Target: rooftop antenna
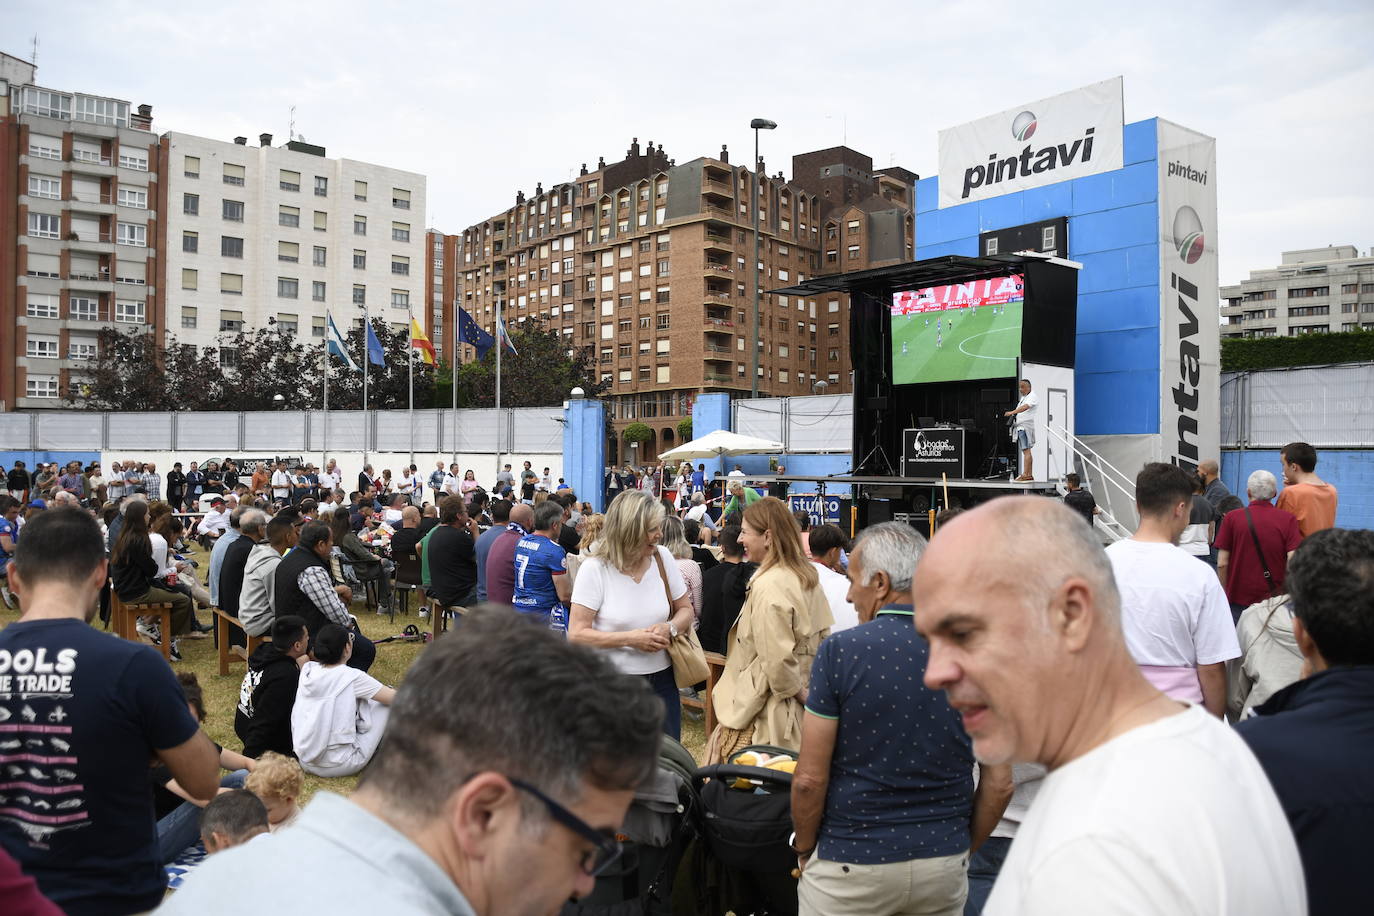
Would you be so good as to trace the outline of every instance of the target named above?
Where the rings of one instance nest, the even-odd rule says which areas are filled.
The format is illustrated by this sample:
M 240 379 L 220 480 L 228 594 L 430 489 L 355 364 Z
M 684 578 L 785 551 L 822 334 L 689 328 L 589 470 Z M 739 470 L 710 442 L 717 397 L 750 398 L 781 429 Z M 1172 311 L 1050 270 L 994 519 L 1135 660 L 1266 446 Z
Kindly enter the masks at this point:
M 31 43 L 31 65 L 36 68 L 37 53 L 38 53 L 39 38 L 37 32 L 33 36 Z
M 295 133 L 295 119 L 296 105 L 291 105 L 289 111 L 289 139 L 293 141 L 297 139 Z

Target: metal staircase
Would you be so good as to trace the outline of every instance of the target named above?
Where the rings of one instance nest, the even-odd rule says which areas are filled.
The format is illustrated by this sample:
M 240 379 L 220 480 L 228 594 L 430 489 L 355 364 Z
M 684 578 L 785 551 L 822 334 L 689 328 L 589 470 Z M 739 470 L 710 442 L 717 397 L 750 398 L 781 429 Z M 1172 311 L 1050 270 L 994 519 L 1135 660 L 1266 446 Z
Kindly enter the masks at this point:
M 1134 482 L 1079 438 L 1068 434 L 1064 428 L 1047 425 L 1047 432 L 1064 446 L 1074 470 L 1080 477 L 1081 485 L 1093 493 L 1101 510 L 1094 520 L 1094 526 L 1108 543 L 1131 537 L 1133 529 L 1117 520 L 1111 509 L 1112 505 L 1134 507 L 1135 497 Z M 1056 481 L 1057 492 L 1062 496 L 1067 490 L 1061 481 Z

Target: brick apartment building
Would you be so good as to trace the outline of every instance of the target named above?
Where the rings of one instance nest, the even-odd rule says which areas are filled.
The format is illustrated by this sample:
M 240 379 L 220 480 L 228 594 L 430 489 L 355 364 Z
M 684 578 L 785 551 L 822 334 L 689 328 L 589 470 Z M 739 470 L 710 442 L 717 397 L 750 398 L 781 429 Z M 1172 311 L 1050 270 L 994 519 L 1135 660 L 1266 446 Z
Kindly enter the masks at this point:
M 620 162 L 582 169 L 576 180 L 517 194 L 513 206 L 452 236 L 431 235 L 430 302 L 452 329 L 455 301 L 491 332 L 498 309 L 512 327 L 537 315 L 565 337 L 570 347 L 588 347 L 608 389 L 606 396 L 615 433 L 609 449 L 612 461 L 645 460 L 678 442 L 677 423 L 689 414 L 696 394 L 712 390 L 750 397 L 753 288 L 747 264 L 753 253 L 752 172 L 729 161 L 728 151 L 679 164 L 651 142 L 643 149 L 635 139 Z M 760 191 L 760 285 L 763 290 L 792 285 L 814 276 L 907 261 L 915 250 L 911 206 L 916 175 L 901 168 L 874 170 L 870 158 L 845 146 L 794 156 L 792 179 L 764 174 Z M 781 396 L 850 391 L 848 300 L 843 296 L 806 299 L 764 295 L 760 304 L 759 396 Z M 621 447 L 620 432 L 636 420 L 649 425 L 655 436 L 631 456 Z M 461 359 L 473 357 L 472 348 L 461 346 Z
M 162 290 L 156 285 L 162 248 L 160 241 L 158 138 L 151 131 L 151 106 L 132 108 L 127 101 L 37 86 L 35 66 L 0 52 L 0 327 L 7 333 L 0 347 L 0 409 L 56 408 L 81 379 L 82 369 L 96 354 L 98 332 L 106 327 L 164 329 Z

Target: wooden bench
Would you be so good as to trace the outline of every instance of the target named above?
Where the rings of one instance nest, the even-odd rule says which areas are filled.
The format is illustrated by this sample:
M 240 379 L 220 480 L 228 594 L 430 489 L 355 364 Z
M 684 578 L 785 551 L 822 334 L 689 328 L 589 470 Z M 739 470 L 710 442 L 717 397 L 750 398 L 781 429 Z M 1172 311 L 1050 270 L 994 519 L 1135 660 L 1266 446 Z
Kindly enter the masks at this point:
M 213 608 L 215 619 L 215 640 L 217 645 L 218 671 L 219 675 L 227 675 L 231 664 L 246 663 L 248 658 L 257 647 L 269 639 L 265 636 L 254 636 L 246 634 L 247 646 L 230 646 L 230 637 L 234 628 L 242 629 L 239 620 L 218 608 Z
M 432 638 L 436 639 L 448 630 L 448 624 L 451 616 L 455 618 L 467 614 L 467 607 L 457 606 L 441 607 L 436 600 L 432 605 L 432 619 L 433 631 Z
M 704 652 L 708 667 L 708 674 L 704 697 L 682 696 L 681 703 L 683 707 L 703 710 L 705 733 L 708 741 L 715 725 L 715 715 L 712 702 L 713 690 L 724 669 L 726 661 L 725 656 L 712 652 Z
M 172 605 L 168 603 L 137 604 L 123 602 L 116 593 L 112 591 L 110 603 L 110 628 L 118 637 L 132 641 L 142 641 L 142 637 L 137 631 L 137 619 L 142 616 L 155 616 L 159 618 L 162 639 L 159 648 L 167 662 L 171 664 L 172 619 Z

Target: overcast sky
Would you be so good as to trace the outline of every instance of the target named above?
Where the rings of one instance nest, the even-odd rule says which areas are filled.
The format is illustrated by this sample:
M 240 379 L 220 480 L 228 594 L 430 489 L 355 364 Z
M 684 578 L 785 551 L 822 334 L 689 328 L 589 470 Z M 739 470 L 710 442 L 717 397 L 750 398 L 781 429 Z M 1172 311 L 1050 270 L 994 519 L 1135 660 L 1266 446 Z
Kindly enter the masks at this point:
M 294 104 L 296 132 L 334 155 L 413 170 L 428 175 L 429 227 L 453 233 L 511 205 L 516 191 L 569 179 L 583 162 L 620 159 L 632 138 L 657 142 L 680 163 L 730 146 L 733 162 L 749 161 L 751 117 L 771 117 L 780 127 L 763 138 L 769 170 L 790 169 L 791 155 L 846 142 L 881 166 L 900 165 L 925 176 L 936 174 L 938 130 L 1118 74 L 1124 75 L 1126 120 L 1162 117 L 1218 138 L 1219 250 L 1223 285 L 1278 262 L 1281 250 L 1335 244 L 1374 245 L 1374 54 L 1374 5 L 1362 0 L 1339 3 L 1002 3 L 847 2 L 727 3 L 712 2 L 438 3 L 152 0 L 5 0 L 2 50 L 27 59 L 36 33 L 40 84 L 154 105 L 155 128 L 228 139 L 268 132 L 284 142 Z

